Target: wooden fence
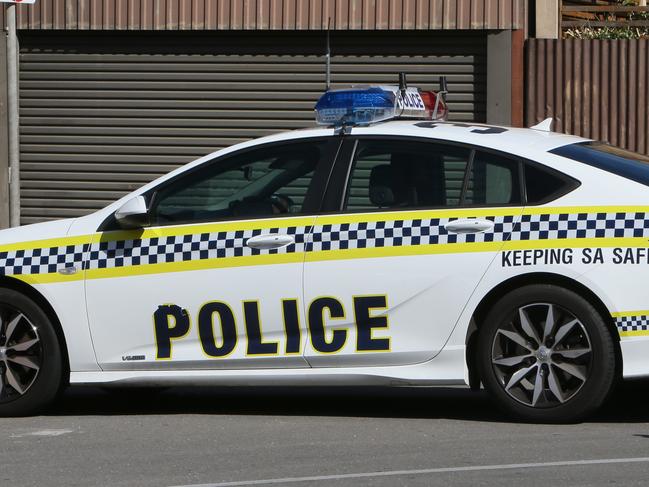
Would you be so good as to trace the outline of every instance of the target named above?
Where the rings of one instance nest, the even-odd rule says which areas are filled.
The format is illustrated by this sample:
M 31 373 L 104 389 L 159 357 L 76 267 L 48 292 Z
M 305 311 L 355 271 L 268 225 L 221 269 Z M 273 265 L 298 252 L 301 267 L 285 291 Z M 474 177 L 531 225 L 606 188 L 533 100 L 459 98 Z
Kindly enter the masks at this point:
M 556 119 L 552 130 L 607 141 L 617 146 L 649 155 L 649 126 L 649 43 L 649 39 L 625 40 L 577 40 L 573 39 L 555 40 L 531 39 L 526 42 L 525 68 L 526 76 L 525 122 L 527 127 L 548 117 Z

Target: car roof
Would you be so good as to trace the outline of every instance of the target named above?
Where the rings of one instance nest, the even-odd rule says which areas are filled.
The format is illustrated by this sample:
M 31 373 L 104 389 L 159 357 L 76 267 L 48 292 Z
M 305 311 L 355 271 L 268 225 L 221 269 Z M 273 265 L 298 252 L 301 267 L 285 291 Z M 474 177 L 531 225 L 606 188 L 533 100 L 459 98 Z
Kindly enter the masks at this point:
M 419 137 L 481 146 L 523 156 L 532 152 L 546 152 L 561 146 L 591 140 L 580 137 L 528 128 L 521 128 L 466 122 L 444 122 L 397 120 L 363 126 L 352 127 L 350 131 L 351 135 L 377 135 Z M 313 128 L 295 130 L 256 139 L 252 145 L 263 143 L 312 137 L 331 136 L 335 131 L 331 128 Z

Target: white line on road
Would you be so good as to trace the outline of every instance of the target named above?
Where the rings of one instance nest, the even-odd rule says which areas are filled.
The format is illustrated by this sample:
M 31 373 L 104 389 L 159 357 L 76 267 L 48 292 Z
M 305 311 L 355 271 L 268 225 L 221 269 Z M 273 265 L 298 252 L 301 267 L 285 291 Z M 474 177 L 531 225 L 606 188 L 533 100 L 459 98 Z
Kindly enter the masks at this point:
M 35 431 L 16 434 L 11 435 L 11 438 L 21 438 L 30 436 L 41 437 L 54 437 L 63 435 L 73 433 L 73 430 L 69 429 L 52 429 L 48 430 L 41 430 Z
M 633 463 L 649 463 L 649 457 L 599 459 L 551 462 L 492 465 L 436 468 L 424 469 L 383 471 L 315 476 L 301 477 L 294 477 L 239 481 L 222 482 L 218 483 L 184 485 L 175 487 L 234 487 L 260 485 L 296 483 L 348 479 L 383 477 L 444 473 L 486 471 L 555 467 L 582 466 L 608 464 Z

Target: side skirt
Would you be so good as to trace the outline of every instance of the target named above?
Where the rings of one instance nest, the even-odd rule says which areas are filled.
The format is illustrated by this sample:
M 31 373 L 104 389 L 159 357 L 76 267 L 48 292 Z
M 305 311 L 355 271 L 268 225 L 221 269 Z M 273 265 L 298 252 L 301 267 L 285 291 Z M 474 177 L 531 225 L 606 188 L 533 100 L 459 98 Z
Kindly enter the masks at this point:
M 118 384 L 139 385 L 165 385 L 264 386 L 282 385 L 315 386 L 367 385 L 373 386 L 468 386 L 465 376 L 464 346 L 460 349 L 442 351 L 432 360 L 415 365 L 384 367 L 310 368 L 224 370 L 166 370 L 81 372 L 70 372 L 70 383 L 78 385 Z

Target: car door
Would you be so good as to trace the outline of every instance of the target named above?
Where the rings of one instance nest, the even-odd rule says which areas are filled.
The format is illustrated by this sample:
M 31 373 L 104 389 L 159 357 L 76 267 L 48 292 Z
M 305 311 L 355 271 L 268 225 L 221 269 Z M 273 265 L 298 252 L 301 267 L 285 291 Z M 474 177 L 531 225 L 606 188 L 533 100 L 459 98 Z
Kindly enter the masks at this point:
M 304 279 L 305 307 L 310 337 L 304 354 L 311 366 L 366 366 L 412 364 L 430 359 L 442 349 L 469 298 L 511 231 L 522 209 L 520 161 L 499 154 L 476 150 L 470 147 L 409 138 L 361 137 L 347 140 L 347 151 L 354 154 L 348 161 L 338 161 L 332 179 L 340 181 L 325 198 L 340 211 L 318 217 L 309 241 Z
M 107 221 L 92 243 L 86 268 L 86 295 L 89 321 L 98 362 L 104 370 L 272 367 L 307 367 L 302 354 L 306 336 L 302 311 L 302 276 L 305 240 L 312 227 L 336 150 L 340 143 L 338 138 L 324 137 L 256 146 L 220 157 L 185 172 L 145 193 L 151 225 L 145 228 L 128 230 L 119 229 L 115 219 Z

